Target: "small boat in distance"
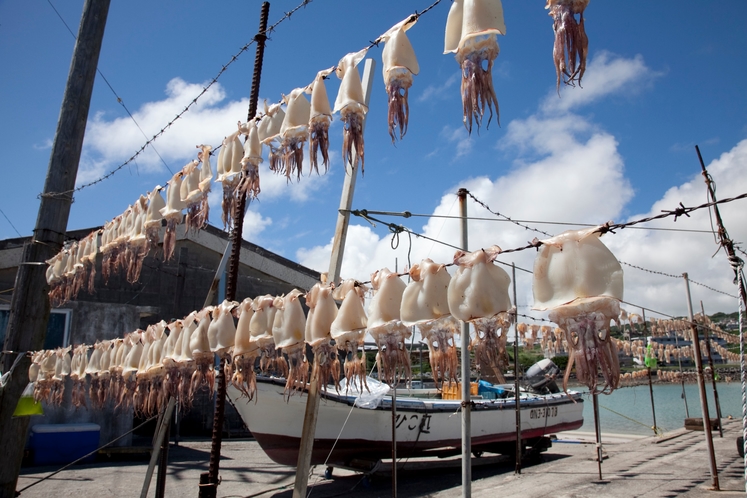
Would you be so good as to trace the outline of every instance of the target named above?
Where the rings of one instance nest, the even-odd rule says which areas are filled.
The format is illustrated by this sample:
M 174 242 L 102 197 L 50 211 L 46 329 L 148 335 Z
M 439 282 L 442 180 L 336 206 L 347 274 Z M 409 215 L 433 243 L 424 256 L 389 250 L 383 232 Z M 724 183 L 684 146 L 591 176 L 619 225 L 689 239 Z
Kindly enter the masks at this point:
M 352 461 L 375 461 L 392 456 L 392 398 L 388 386 L 372 378 L 367 378 L 369 391 L 359 392 L 352 384 L 347 391 L 344 385 L 338 394 L 332 385 L 320 393 L 319 412 L 311 461 L 311 465 L 352 466 Z M 435 389 L 416 389 L 398 388 L 396 392 L 396 433 L 398 457 L 448 456 L 461 453 L 461 399 L 442 399 L 442 393 Z M 284 396 L 285 379 L 258 376 L 256 399 L 249 402 L 234 386 L 228 385 L 228 396 L 259 445 L 272 460 L 283 465 L 296 466 L 303 427 L 307 395 L 296 392 L 289 399 Z M 546 388 L 547 382 L 539 389 L 520 390 L 521 434 L 523 446 L 542 451 L 550 446 L 548 436 L 557 432 L 578 429 L 583 425 L 583 400 L 579 392 L 560 393 L 552 381 L 553 390 Z M 478 455 L 484 452 L 511 454 L 516 451 L 516 402 L 512 385 L 497 385 L 483 389 L 482 394 L 472 395 L 471 428 L 473 453 Z

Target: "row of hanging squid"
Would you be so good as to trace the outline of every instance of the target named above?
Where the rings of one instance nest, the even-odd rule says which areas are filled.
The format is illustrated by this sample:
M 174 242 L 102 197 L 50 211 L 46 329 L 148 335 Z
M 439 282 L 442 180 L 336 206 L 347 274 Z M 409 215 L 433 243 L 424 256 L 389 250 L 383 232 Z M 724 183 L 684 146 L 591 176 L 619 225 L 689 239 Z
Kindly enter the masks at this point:
M 306 356 L 307 344 L 316 358 L 322 386 L 340 387 L 341 374 L 351 383 L 367 389 L 364 339 L 368 333 L 377 345 L 376 361 L 380 379 L 391 385 L 411 379 L 411 366 L 406 344 L 416 326 L 429 349 L 429 360 L 435 384 L 457 380 L 458 363 L 455 336 L 460 333 L 460 321 L 472 324 L 476 332 L 470 344 L 479 373 L 491 371 L 501 383 L 508 364 L 507 335 L 515 313 L 508 295 L 510 276 L 493 262 L 502 253 L 498 245 L 472 252 L 458 251 L 449 265 L 425 259 L 408 270 L 409 283 L 385 268 L 372 274 L 370 284 L 373 295 L 365 311 L 366 285 L 351 279 L 335 285 L 322 280 L 306 293 L 296 289 L 282 296 L 267 295 L 208 307 L 170 323 L 163 321 L 119 338 L 76 347 L 70 357 L 70 348 L 33 353 L 29 376 L 35 383 L 37 398 L 59 404 L 67 375 L 73 379 L 72 402 L 78 406 L 86 404 L 86 380 L 89 402 L 96 408 L 110 401 L 116 406 L 132 406 L 137 413 L 151 414 L 171 396 L 187 408 L 198 389 L 213 390 L 215 355 L 226 360 L 227 378 L 249 400 L 256 395 L 256 370 L 286 378 L 286 395 L 303 389 L 308 381 L 311 363 Z M 616 345 L 609 335 L 610 321 L 619 321 L 623 271 L 613 254 L 601 242 L 598 228 L 565 233 L 537 243 L 539 250 L 535 264 L 533 288 L 536 309 L 546 309 L 560 328 L 540 330 L 549 339 L 565 341 L 570 351 L 564 387 L 575 361 L 577 379 L 596 391 L 600 371 L 605 383 L 599 392 L 610 392 L 618 386 L 620 376 Z M 304 299 L 309 311 L 305 315 L 300 298 Z M 447 266 L 456 266 L 453 276 L 447 270 Z
M 344 56 L 335 67 L 319 71 L 311 83 L 283 95 L 281 103 L 264 106 L 264 110 L 226 136 L 219 147 L 216 181 L 223 186 L 222 219 L 225 228 L 232 225 L 238 195 L 247 195 L 250 200 L 260 194 L 259 166 L 262 162 L 262 146 L 269 146 L 269 169 L 288 178 L 301 177 L 305 142 L 309 142 L 310 171 L 319 172 L 319 156 L 326 173 L 329 166 L 329 129 L 333 114 L 338 113 L 343 124 L 343 159 L 354 168 L 359 164 L 363 173 L 365 165 L 363 122 L 368 111 L 357 66 L 367 54 L 368 48 Z M 208 221 L 208 196 L 213 178 L 210 158 L 213 147 L 198 144 L 199 154 L 169 180 L 166 202 L 161 195 L 163 187 L 157 186 L 104 226 L 102 230 L 68 246 L 50 260 L 47 275 L 52 303 L 57 304 L 75 298 L 82 288 L 93 293 L 96 254 L 102 253 L 102 276 L 105 283 L 114 272 L 123 272 L 130 283 L 138 281 L 144 258 L 158 247 L 162 224 L 166 227 L 162 239 L 164 260 L 169 260 L 174 253 L 177 225 L 184 223 L 188 229 L 201 229 Z M 447 17 L 444 40 L 444 53 L 454 53 L 462 73 L 463 123 L 471 134 L 474 121 L 479 129 L 487 109 L 489 125 L 494 109 L 498 120 L 498 103 L 492 80 L 492 65 L 499 52 L 497 35 L 506 35 L 501 0 L 454 0 Z M 382 43 L 383 74 L 388 104 L 388 131 L 393 142 L 407 133 L 409 120 L 409 90 L 419 70 L 417 58 L 406 33 L 418 20 L 419 15 L 411 15 L 382 34 L 372 45 Z M 588 0 L 548 0 L 546 6 L 554 20 L 555 41 L 554 56 L 559 82 L 563 74 L 568 84 L 580 83 L 585 69 L 588 46 L 583 16 Z M 333 71 L 342 81 L 332 109 L 324 81 Z

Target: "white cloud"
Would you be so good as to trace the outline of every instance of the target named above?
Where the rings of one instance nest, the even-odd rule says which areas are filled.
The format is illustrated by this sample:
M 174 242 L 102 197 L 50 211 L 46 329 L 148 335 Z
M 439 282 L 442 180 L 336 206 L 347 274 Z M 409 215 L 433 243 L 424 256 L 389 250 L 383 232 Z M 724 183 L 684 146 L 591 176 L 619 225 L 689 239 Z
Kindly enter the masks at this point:
M 257 211 L 251 208 L 246 211 L 244 218 L 242 234 L 243 238 L 256 243 L 259 236 L 268 226 L 272 225 L 272 219 L 268 217 L 264 217 Z
M 457 71 L 447 78 L 444 82 L 439 85 L 429 85 L 423 89 L 422 93 L 416 99 L 417 102 L 425 102 L 444 98 L 450 91 L 451 87 L 460 80 L 461 73 Z
M 590 60 L 582 82 L 583 89 L 565 86 L 561 82 L 561 92 L 562 98 L 559 98 L 557 92 L 553 90 L 546 98 L 542 105 L 542 109 L 546 112 L 561 112 L 592 103 L 613 94 L 629 94 L 635 92 L 649 84 L 662 74 L 647 67 L 642 56 L 638 55 L 631 59 L 627 59 L 605 51 L 600 51 Z

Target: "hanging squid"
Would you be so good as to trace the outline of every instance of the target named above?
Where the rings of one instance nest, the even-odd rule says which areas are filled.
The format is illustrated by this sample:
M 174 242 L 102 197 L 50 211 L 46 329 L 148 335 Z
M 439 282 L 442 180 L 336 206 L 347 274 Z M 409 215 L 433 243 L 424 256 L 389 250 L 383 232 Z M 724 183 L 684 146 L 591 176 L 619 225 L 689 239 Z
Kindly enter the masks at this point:
M 283 297 L 282 304 L 275 315 L 272 330 L 273 339 L 277 348 L 288 357 L 289 372 L 287 378 L 285 389 L 285 394 L 289 397 L 296 390 L 303 391 L 308 380 L 309 366 L 305 358 L 305 347 L 304 336 L 306 320 L 299 298 L 303 293 L 295 288 Z
M 318 370 L 319 382 L 319 388 L 327 389 L 327 385 L 331 377 L 335 388 L 339 391 L 340 367 L 336 346 L 331 343 L 331 327 L 338 313 L 338 308 L 332 296 L 334 286 L 326 283 L 326 275 L 323 274 L 321 283 L 316 283 L 306 295 L 306 303 L 309 308 L 306 322 L 305 335 L 305 341 L 312 349 Z
M 363 285 L 353 279 L 349 279 L 342 282 L 340 286 L 334 290 L 332 297 L 337 300 L 343 300 L 338 312 L 331 326 L 330 334 L 338 349 L 345 355 L 344 369 L 347 389 L 352 384 L 358 384 L 358 391 L 362 392 L 364 387 L 368 390 L 366 379 L 367 371 L 366 353 L 363 347 L 367 324 L 367 318 L 363 307 L 364 297 L 368 289 Z M 363 349 L 359 357 L 359 348 Z
M 196 328 L 189 338 L 189 343 L 188 347 L 194 362 L 194 369 L 189 386 L 189 392 L 188 399 L 192 400 L 195 393 L 201 389 L 206 387 L 210 396 L 212 396 L 214 389 L 215 378 L 214 365 L 215 359 L 210 347 L 209 330 L 212 321 L 211 318 L 212 306 L 208 306 L 198 314 L 199 321 Z
M 157 249 L 159 244 L 161 223 L 163 219 L 162 210 L 166 209 L 166 204 L 161 193 L 164 187 L 157 185 L 152 191 L 147 194 L 148 198 L 148 204 L 144 226 L 145 233 L 148 246 L 148 253 Z
M 77 408 L 81 406 L 87 407 L 85 394 L 86 388 L 86 369 L 88 365 L 88 352 L 89 346 L 85 345 L 81 345 L 74 348 L 73 353 L 70 376 L 72 380 L 71 401 L 72 405 Z
M 343 134 L 343 159 L 346 164 L 350 164 L 353 172 L 360 162 L 362 175 L 364 171 L 364 148 L 363 125 L 368 108 L 365 103 L 360 75 L 357 66 L 364 58 L 368 49 L 364 49 L 356 53 L 349 53 L 339 61 L 335 71 L 337 76 L 342 80 L 335 103 L 333 112 L 340 112 L 340 118 L 344 125 Z
M 385 42 L 385 46 L 382 52 L 383 72 L 388 99 L 388 120 L 389 134 L 394 144 L 396 136 L 395 130 L 399 127 L 399 139 L 401 140 L 407 132 L 409 117 L 408 93 L 413 81 L 413 75 L 419 74 L 419 65 L 412 46 L 405 32 L 416 23 L 418 18 L 415 14 L 398 23 L 381 36 L 379 40 Z
M 246 195 L 248 201 L 257 198 L 260 192 L 260 188 L 259 165 L 263 162 L 262 155 L 262 145 L 259 139 L 259 133 L 256 119 L 253 119 L 242 125 L 241 130 L 247 136 L 244 146 L 244 155 L 240 162 L 242 169 L 241 178 L 239 184 L 239 195 Z
M 255 364 L 260 352 L 257 344 L 251 341 L 251 333 L 250 326 L 251 320 L 254 314 L 252 298 L 245 298 L 237 308 L 238 314 L 238 322 L 235 333 L 232 362 L 232 372 L 231 383 L 250 402 L 256 393 L 256 387 Z
M 610 321 L 614 320 L 619 325 L 619 302 L 623 297 L 623 271 L 617 259 L 600 240 L 599 227 L 567 232 L 543 241 L 534 264 L 533 294 L 535 303 L 534 310 L 550 310 L 549 318 L 563 329 L 569 350 L 569 359 L 564 380 L 564 389 L 567 390 L 567 381 L 575 361 L 577 379 L 588 387 L 592 393 L 609 393 L 618 387 L 620 372 L 617 348 L 610 338 Z M 597 389 L 597 378 L 600 369 L 606 385 L 601 389 Z
M 475 326 L 476 336 L 470 347 L 475 351 L 475 358 L 478 370 L 484 372 L 486 368 L 492 370 L 499 384 L 505 383 L 503 372 L 508 365 L 508 355 L 506 349 L 508 329 L 512 321 L 509 312 L 511 304 L 508 292 L 511 277 L 502 269 L 492 263 L 501 251 L 497 245 L 470 253 L 458 250 L 454 257 L 454 263 L 458 268 L 448 285 L 448 301 L 451 314 L 462 321 L 471 323 Z
M 222 218 L 225 228 L 232 226 L 234 221 L 233 217 L 234 215 L 236 200 L 236 190 L 239 184 L 241 169 L 241 160 L 244 154 L 244 149 L 238 137 L 241 133 L 241 123 L 238 123 L 237 130 L 224 139 L 218 155 L 217 164 L 217 177 L 215 181 L 221 183 L 223 188 L 222 213 Z
M 309 126 L 311 107 L 310 103 L 304 94 L 306 88 L 296 88 L 287 95 L 283 95 L 283 101 L 287 106 L 284 118 L 278 134 L 265 140 L 270 146 L 269 163 L 270 170 L 278 174 L 284 174 L 289 182 L 294 173 L 299 180 L 302 172 L 304 146 L 309 137 Z
M 492 66 L 499 53 L 497 34 L 505 35 L 506 31 L 501 0 L 454 0 L 447 18 L 445 37 L 444 53 L 455 53 L 462 72 L 461 90 L 463 106 L 463 120 L 466 128 L 471 134 L 473 121 L 480 127 L 486 108 L 489 112 L 488 126 L 492 118 L 494 105 L 498 123 L 500 123 L 498 103 L 492 81 Z
M 311 93 L 309 128 L 309 157 L 312 170 L 319 174 L 318 165 L 318 154 L 321 154 L 325 173 L 328 171 L 329 163 L 329 129 L 332 119 L 333 112 L 329 100 L 324 81 L 329 74 L 335 70 L 335 68 L 330 68 L 319 72 L 312 83 L 306 90 Z
M 374 290 L 374 295 L 368 310 L 368 333 L 372 336 L 378 347 L 377 364 L 380 380 L 390 385 L 396 385 L 401 381 L 409 382 L 411 378 L 411 370 L 409 353 L 406 347 L 406 340 L 412 335 L 411 328 L 404 325 L 400 319 L 400 312 L 402 297 L 407 284 L 395 273 L 386 268 L 373 273 L 371 277 L 371 283 Z
M 588 6 L 589 0 L 548 0 L 544 9 L 549 9 L 549 16 L 553 18 L 553 29 L 555 37 L 553 49 L 553 57 L 556 73 L 558 95 L 561 79 L 568 85 L 574 86 L 577 81 L 579 87 L 585 71 L 588 52 L 588 38 L 585 31 L 583 10 Z M 577 22 L 575 15 L 580 16 Z
M 163 239 L 163 244 L 164 260 L 168 261 L 172 258 L 176 243 L 176 226 L 182 222 L 183 218 L 182 211 L 185 209 L 186 205 L 181 199 L 180 193 L 183 180 L 183 171 L 178 171 L 171 179 L 168 184 L 167 199 L 166 206 L 160 211 L 167 224 Z
M 197 329 L 199 323 L 207 313 L 209 315 L 209 308 L 205 308 L 199 312 L 193 312 L 186 316 L 182 321 L 181 332 L 179 338 L 179 344 L 175 345 L 175 360 L 178 373 L 174 378 L 179 381 L 176 390 L 180 405 L 185 408 L 189 408 L 192 404 L 193 394 L 191 387 L 192 377 L 195 373 L 196 367 L 192 349 L 190 345 L 192 341 L 192 337 Z
M 279 296 L 264 295 L 255 298 L 252 305 L 254 312 L 249 324 L 251 336 L 250 341 L 260 350 L 260 368 L 263 374 L 272 374 L 288 378 L 288 365 L 282 354 L 278 354 L 273 335 L 273 326 L 276 313 L 282 307 L 283 299 Z
M 411 268 L 409 273 L 412 280 L 406 287 L 402 297 L 400 314 L 403 324 L 407 326 L 417 325 L 429 349 L 429 359 L 434 381 L 438 387 L 441 382 L 457 380 L 458 362 L 454 334 L 459 332 L 458 322 L 449 312 L 447 291 L 451 277 L 443 265 L 426 258 Z
M 127 253 L 126 262 L 126 278 L 128 282 L 133 283 L 139 281 L 143 263 L 149 249 L 149 245 L 144 227 L 147 216 L 147 197 L 141 195 L 134 205 L 132 216 L 133 221 L 126 248 Z
M 200 188 L 202 171 L 198 168 L 199 160 L 194 160 L 184 166 L 182 170 L 184 180 L 181 185 L 180 196 L 181 201 L 185 204 L 186 208 L 185 225 L 187 230 L 198 230 L 204 227 L 208 220 L 208 212 L 205 208 L 208 206 L 207 197 L 207 193 Z

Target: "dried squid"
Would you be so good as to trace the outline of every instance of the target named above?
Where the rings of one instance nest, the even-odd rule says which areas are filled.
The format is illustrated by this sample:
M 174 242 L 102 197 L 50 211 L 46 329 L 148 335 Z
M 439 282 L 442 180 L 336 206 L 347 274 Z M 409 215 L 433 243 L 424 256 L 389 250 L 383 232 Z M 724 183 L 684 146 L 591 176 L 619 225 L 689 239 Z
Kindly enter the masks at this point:
M 501 0 L 454 0 L 447 19 L 445 38 L 444 53 L 455 53 L 462 72 L 461 90 L 463 106 L 463 120 L 466 128 L 471 134 L 473 121 L 480 127 L 486 108 L 489 112 L 488 126 L 493 114 L 493 105 L 499 122 L 499 109 L 492 78 L 492 66 L 499 53 L 497 34 L 505 35 L 506 31 Z
M 346 164 L 350 164 L 354 172 L 360 162 L 362 175 L 364 171 L 364 148 L 363 125 L 368 108 L 365 103 L 360 75 L 357 66 L 364 58 L 368 49 L 364 49 L 356 53 L 349 53 L 339 61 L 335 71 L 337 76 L 342 80 L 335 103 L 333 112 L 340 112 L 340 118 L 344 125 L 343 134 L 343 159 Z
M 183 218 L 182 212 L 187 205 L 181 200 L 181 187 L 183 180 L 183 171 L 178 171 L 171 179 L 168 183 L 167 199 L 166 206 L 160 211 L 167 224 L 166 225 L 163 241 L 164 260 L 167 261 L 172 258 L 176 243 L 176 226 L 182 222 Z
M 492 263 L 501 251 L 497 245 L 470 253 L 458 250 L 454 257 L 454 263 L 458 268 L 448 285 L 448 297 L 449 309 L 454 317 L 474 325 L 476 334 L 471 346 L 475 353 L 476 364 L 482 373 L 486 367 L 491 370 L 499 383 L 505 383 L 503 372 L 508 365 L 508 355 L 506 350 L 507 334 L 511 321 L 509 311 L 511 304 L 508 294 L 510 278 L 503 269 Z
M 85 394 L 86 388 L 86 369 L 88 365 L 88 352 L 89 346 L 85 345 L 81 345 L 74 348 L 73 353 L 70 376 L 72 380 L 71 403 L 77 408 L 81 406 L 87 407 Z
M 577 379 L 588 387 L 592 393 L 609 393 L 618 387 L 620 375 L 618 352 L 614 342 L 610 340 L 610 321 L 614 320 L 619 325 L 619 302 L 623 297 L 623 271 L 617 259 L 600 240 L 599 227 L 582 230 L 565 232 L 544 241 L 535 261 L 533 289 L 536 310 L 550 310 L 549 318 L 558 324 L 564 332 L 569 351 L 569 359 L 564 380 L 564 389 L 567 390 L 567 381 L 575 361 Z M 598 390 L 598 374 L 600 369 L 606 384 Z
M 244 155 L 240 162 L 242 169 L 241 178 L 239 182 L 239 195 L 246 195 L 249 201 L 258 197 L 260 190 L 259 165 L 263 162 L 262 155 L 262 146 L 259 137 L 256 119 L 253 119 L 242 125 L 241 130 L 247 137 L 244 146 Z
M 253 299 L 245 298 L 237 308 L 238 314 L 238 322 L 235 333 L 232 362 L 232 372 L 231 383 L 237 389 L 250 401 L 253 399 L 256 392 L 256 387 L 255 364 L 260 352 L 256 343 L 251 342 L 251 334 L 250 325 L 254 312 L 252 307 L 253 303 Z
M 362 349 L 360 357 L 358 351 L 363 346 L 367 325 L 367 318 L 363 306 L 364 298 L 367 288 L 353 279 L 347 279 L 333 292 L 332 297 L 342 302 L 337 315 L 331 325 L 331 337 L 336 343 L 337 348 L 345 354 L 344 371 L 348 389 L 351 384 L 359 383 L 359 392 L 362 392 L 364 387 L 368 389 L 366 380 L 367 368 L 365 349 Z
M 148 204 L 144 226 L 145 233 L 148 244 L 148 252 L 155 251 L 159 245 L 161 222 L 163 218 L 161 211 L 166 208 L 166 204 L 161 193 L 164 187 L 157 185 L 152 191 L 148 193 Z
M 296 390 L 302 391 L 308 380 L 308 364 L 305 358 L 305 347 L 304 336 L 306 320 L 299 298 L 303 293 L 295 288 L 283 297 L 282 304 L 276 312 L 272 328 L 272 333 L 276 348 L 277 348 L 288 357 L 289 371 L 285 388 L 286 395 L 290 396 Z
M 325 282 L 325 277 L 320 283 L 316 283 L 306 295 L 306 303 L 309 308 L 305 331 L 305 341 L 312 349 L 319 378 L 319 387 L 325 390 L 331 376 L 335 388 L 339 390 L 340 366 L 336 346 L 331 343 L 331 327 L 338 313 L 338 308 L 332 296 L 334 286 Z
M 283 122 L 278 134 L 265 140 L 270 146 L 269 164 L 270 170 L 276 173 L 285 175 L 287 180 L 291 181 L 291 176 L 295 174 L 299 181 L 302 171 L 304 146 L 309 137 L 309 126 L 311 107 L 310 103 L 304 94 L 306 88 L 296 88 L 287 95 L 283 95 L 283 100 L 287 107 Z
M 207 192 L 203 192 L 201 188 L 202 171 L 198 167 L 200 163 L 198 160 L 194 160 L 183 167 L 182 171 L 184 179 L 181 186 L 180 195 L 181 200 L 186 206 L 185 225 L 187 230 L 198 230 L 204 227 L 208 220 L 208 211 Z
M 395 130 L 399 127 L 399 139 L 401 140 L 407 132 L 409 117 L 408 93 L 413 81 L 413 75 L 419 74 L 419 65 L 412 46 L 405 32 L 417 22 L 418 17 L 414 15 L 398 23 L 381 36 L 378 40 L 386 42 L 382 52 L 383 72 L 388 99 L 388 120 L 389 134 L 394 144 L 396 136 Z
M 549 9 L 549 14 L 553 19 L 553 29 L 555 37 L 553 49 L 553 58 L 556 71 L 558 93 L 561 80 L 565 74 L 564 84 L 573 85 L 577 82 L 580 86 L 585 71 L 588 52 L 588 38 L 585 32 L 584 21 L 584 11 L 590 0 L 548 0 L 544 9 Z M 577 22 L 575 15 L 580 16 Z
M 233 217 L 234 215 L 236 200 L 236 190 L 240 181 L 241 165 L 241 160 L 244 154 L 244 149 L 238 137 L 241 133 L 241 123 L 238 123 L 237 130 L 228 136 L 224 138 L 218 156 L 216 170 L 217 168 L 217 176 L 216 181 L 222 184 L 223 189 L 222 212 L 222 218 L 225 228 L 232 226 L 234 221 Z
M 318 154 L 321 154 L 325 173 L 327 172 L 329 165 L 329 129 L 332 119 L 333 112 L 330 104 L 324 81 L 329 74 L 336 68 L 330 68 L 319 72 L 312 83 L 307 89 L 311 94 L 311 106 L 309 124 L 309 157 L 312 171 L 319 173 L 318 166 Z
M 143 263 L 148 251 L 148 241 L 144 230 L 144 226 L 147 215 L 147 197 L 141 195 L 133 207 L 131 228 L 127 239 L 125 264 L 126 270 L 126 278 L 129 283 L 136 283 L 139 279 Z
M 402 380 L 409 382 L 411 378 L 411 370 L 409 353 L 406 347 L 406 340 L 412 335 L 411 328 L 404 325 L 400 319 L 400 312 L 402 297 L 407 284 L 395 273 L 391 272 L 387 267 L 373 273 L 371 277 L 371 283 L 374 290 L 374 295 L 369 306 L 368 315 L 368 333 L 372 336 L 378 347 L 377 362 L 380 379 L 390 385 L 396 385 Z
M 265 374 L 275 374 L 281 377 L 288 377 L 288 365 L 284 357 L 278 353 L 273 336 L 273 330 L 274 319 L 277 312 L 282 305 L 282 297 L 274 297 L 269 295 L 255 297 L 252 306 L 254 313 L 249 323 L 251 337 L 250 340 L 260 351 L 260 369 Z
M 211 350 L 209 338 L 209 329 L 212 321 L 211 314 L 213 307 L 209 306 L 201 311 L 198 315 L 199 321 L 196 328 L 189 338 L 189 343 L 188 347 L 194 362 L 194 369 L 189 386 L 189 400 L 193 399 L 195 393 L 201 389 L 206 387 L 211 397 L 214 390 L 215 377 L 214 366 L 215 361 L 214 354 Z
M 417 325 L 429 349 L 429 359 L 434 381 L 438 387 L 440 383 L 457 379 L 458 365 L 457 352 L 454 336 L 459 330 L 458 322 L 450 313 L 447 294 L 449 283 L 451 278 L 444 265 L 435 263 L 431 260 L 426 258 L 411 268 L 409 273 L 412 280 L 406 287 L 402 297 L 400 314 L 403 324 L 407 326 Z

